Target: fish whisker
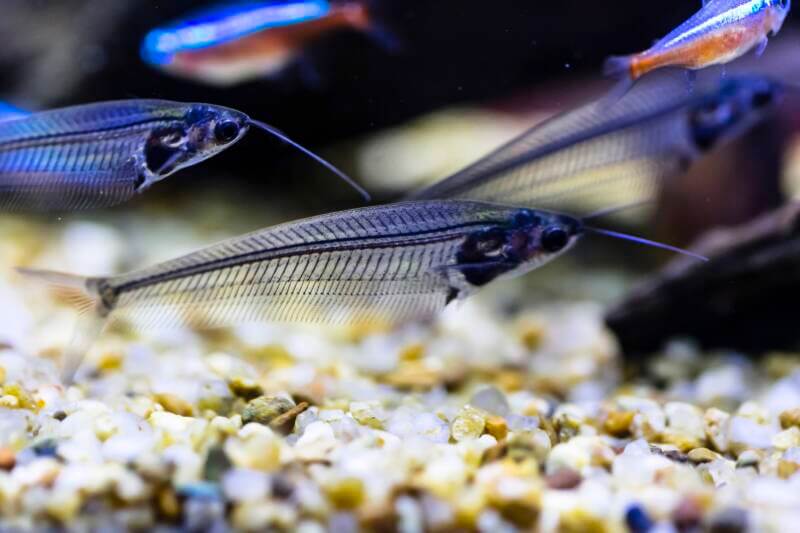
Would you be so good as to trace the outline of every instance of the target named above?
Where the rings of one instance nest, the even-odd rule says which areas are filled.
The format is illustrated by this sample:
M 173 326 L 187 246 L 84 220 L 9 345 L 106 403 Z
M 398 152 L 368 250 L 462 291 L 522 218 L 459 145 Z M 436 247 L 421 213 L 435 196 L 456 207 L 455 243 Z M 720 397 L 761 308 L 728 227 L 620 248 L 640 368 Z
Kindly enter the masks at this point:
M 699 254 L 692 252 L 688 250 L 636 236 L 605 229 L 588 226 L 584 226 L 584 229 L 589 232 L 628 241 L 669 251 L 683 255 L 704 262 L 708 262 L 709 258 Z
M 276 137 L 285 143 L 290 145 L 307 155 L 335 174 L 357 191 L 367 202 L 371 201 L 371 196 L 366 190 L 345 173 L 326 160 L 294 141 L 281 131 L 263 122 L 249 118 L 249 124 L 258 128 Z

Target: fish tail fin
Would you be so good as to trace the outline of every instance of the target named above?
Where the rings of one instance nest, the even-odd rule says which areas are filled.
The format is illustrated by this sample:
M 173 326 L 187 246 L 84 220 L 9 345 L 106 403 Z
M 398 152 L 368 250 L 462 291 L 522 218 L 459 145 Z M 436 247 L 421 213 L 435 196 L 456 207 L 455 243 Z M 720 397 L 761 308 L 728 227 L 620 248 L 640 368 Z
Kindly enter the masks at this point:
M 99 291 L 99 287 L 103 279 L 86 277 L 58 272 L 25 268 L 18 268 L 17 272 L 25 277 L 48 285 L 52 293 L 57 299 L 70 305 L 78 310 L 79 317 L 75 331 L 71 340 L 62 356 L 62 379 L 65 384 L 71 384 L 77 371 L 89 349 L 99 335 L 105 323 L 102 298 Z
M 603 72 L 604 76 L 616 79 L 633 79 L 632 67 L 633 63 L 633 56 L 612 56 L 607 58 L 603 67 Z
M 633 70 L 633 62 L 634 56 L 611 56 L 604 62 L 603 72 L 606 77 L 612 78 L 618 80 L 616 84 L 604 98 L 602 103 L 607 107 L 612 106 L 626 94 L 633 86 L 636 80 Z
M 377 3 L 373 0 L 356 0 L 344 5 L 344 9 L 348 9 L 348 20 L 353 27 L 365 33 L 385 50 L 396 53 L 402 49 L 402 45 L 396 33 L 389 28 L 378 12 Z
M 68 304 L 78 310 L 81 315 L 99 307 L 101 302 L 95 279 L 72 274 L 21 267 L 16 269 L 18 273 L 25 277 L 47 285 L 55 298 Z

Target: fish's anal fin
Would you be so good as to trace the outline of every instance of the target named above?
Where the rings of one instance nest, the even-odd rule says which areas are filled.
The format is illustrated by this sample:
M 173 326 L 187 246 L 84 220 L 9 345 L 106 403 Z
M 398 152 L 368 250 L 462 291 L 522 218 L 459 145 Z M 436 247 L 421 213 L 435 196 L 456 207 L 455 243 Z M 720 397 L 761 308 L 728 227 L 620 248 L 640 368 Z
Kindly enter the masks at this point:
M 769 40 L 767 37 L 763 37 L 756 45 L 754 52 L 757 57 L 758 57 L 762 56 L 766 49 L 768 44 Z
M 16 268 L 17 272 L 26 277 L 47 284 L 55 297 L 77 309 L 79 313 L 78 321 L 72 338 L 62 356 L 62 379 L 67 386 L 73 382 L 76 371 L 80 366 L 86 354 L 102 330 L 106 322 L 105 317 L 107 313 L 99 288 L 103 280 L 99 278 L 91 278 L 58 272 L 25 268 Z

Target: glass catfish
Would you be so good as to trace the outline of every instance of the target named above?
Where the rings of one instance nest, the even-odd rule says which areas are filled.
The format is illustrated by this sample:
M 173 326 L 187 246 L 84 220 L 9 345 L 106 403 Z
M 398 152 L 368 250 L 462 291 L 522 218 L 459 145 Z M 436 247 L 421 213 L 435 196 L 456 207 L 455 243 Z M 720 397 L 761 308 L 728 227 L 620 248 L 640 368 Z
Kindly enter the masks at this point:
M 657 69 L 665 67 L 679 67 L 695 70 L 715 65 L 728 63 L 754 49 L 761 55 L 767 45 L 769 35 L 776 35 L 780 30 L 791 6 L 791 0 L 706 0 L 698 12 L 666 36 L 655 43 L 650 49 L 634 55 L 611 57 L 606 61 L 605 74 L 625 79 L 628 84 Z
M 197 13 L 167 26 L 153 30 L 144 39 L 141 54 L 145 62 L 174 75 L 218 86 L 228 86 L 277 74 L 301 55 L 304 47 L 310 42 L 331 31 L 347 28 L 379 34 L 370 18 L 366 4 L 361 0 L 348 0 L 333 2 L 325 0 L 272 0 L 264 1 L 234 2 Z
M 645 79 L 622 98 L 610 105 L 603 99 L 556 116 L 531 129 L 462 170 L 412 195 L 412 199 L 458 198 L 561 211 L 581 216 L 614 206 L 648 203 L 655 199 L 664 180 L 684 172 L 692 162 L 719 144 L 740 134 L 765 116 L 780 100 L 784 90 L 781 84 L 759 77 L 730 77 L 708 88 L 697 87 L 690 95 L 682 76 L 659 74 Z
M 214 105 L 156 100 L 125 100 L 96 103 L 46 111 L 0 122 L 0 209 L 26 211 L 66 211 L 111 206 L 124 202 L 178 171 L 206 160 L 242 139 L 252 125 L 265 130 L 297 148 L 324 165 L 368 197 L 366 193 L 339 170 L 285 136 L 281 132 L 238 111 Z
M 189 326 L 206 329 L 250 322 L 293 322 L 386 327 L 409 321 L 431 318 L 454 299 L 463 299 L 494 280 L 524 274 L 556 258 L 573 246 L 586 231 L 627 239 L 681 252 L 674 248 L 585 225 L 583 220 L 553 212 L 467 201 L 440 200 L 397 203 L 333 213 L 280 225 L 228 240 L 193 253 L 139 271 L 110 277 L 87 277 L 21 268 L 21 273 L 50 283 L 88 314 L 89 321 L 82 335 L 90 341 L 109 323 L 118 320 L 143 328 Z M 67 357 L 66 375 L 71 376 L 86 349 L 73 349 Z

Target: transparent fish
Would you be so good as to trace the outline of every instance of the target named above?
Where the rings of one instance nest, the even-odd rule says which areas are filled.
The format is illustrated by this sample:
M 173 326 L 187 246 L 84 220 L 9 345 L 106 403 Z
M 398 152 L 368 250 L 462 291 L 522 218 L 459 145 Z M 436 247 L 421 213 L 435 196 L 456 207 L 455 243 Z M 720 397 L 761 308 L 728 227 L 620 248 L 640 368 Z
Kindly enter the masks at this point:
M 585 224 L 589 221 L 554 212 L 468 201 L 446 200 L 409 202 L 344 211 L 287 223 L 231 239 L 182 257 L 127 274 L 108 277 L 85 277 L 42 270 L 20 269 L 20 273 L 52 284 L 58 293 L 84 312 L 84 321 L 67 356 L 65 375 L 70 378 L 94 339 L 108 324 L 119 321 L 144 329 L 186 326 L 205 329 L 255 322 L 289 322 L 384 327 L 431 318 L 453 300 L 465 298 L 494 280 L 522 275 L 550 261 L 569 250 L 585 232 L 629 240 L 706 259 L 673 247 Z
M 204 161 L 239 141 L 252 125 L 265 130 L 299 149 L 327 167 L 356 188 L 368 198 L 366 192 L 333 166 L 286 137 L 281 132 L 238 111 L 208 104 L 183 103 L 159 100 L 126 100 L 90 104 L 46 111 L 0 122 L 0 209 L 30 211 L 76 210 L 109 206 L 124 202 L 177 171 Z
M 141 54 L 145 62 L 172 74 L 214 85 L 226 86 L 277 74 L 298 57 L 309 42 L 331 31 L 344 28 L 350 28 L 361 31 L 371 31 L 375 29 L 364 2 L 358 0 L 330 3 L 325 0 L 282 0 L 272 1 L 234 3 L 207 10 L 165 27 L 153 30 L 144 39 Z
M 27 270 L 22 272 L 55 284 L 89 315 L 82 335 L 90 338 L 105 325 L 118 319 L 142 328 L 159 328 L 186 325 L 208 328 L 251 322 L 287 322 L 382 326 L 431 317 L 455 298 L 462 298 L 497 278 L 523 274 L 551 260 L 572 246 L 583 230 L 580 221 L 560 214 L 470 202 L 435 201 L 404 203 L 344 211 L 280 225 L 228 240 L 180 258 L 132 273 L 104 278 L 85 278 L 64 274 Z M 67 367 L 70 376 L 86 348 L 76 349 Z
M 604 69 L 608 75 L 621 77 L 634 81 L 648 73 L 663 67 L 681 67 L 694 70 L 714 65 L 728 63 L 754 49 L 760 54 L 766 47 L 769 35 L 776 35 L 780 30 L 791 6 L 791 0 L 707 0 L 697 13 L 647 50 L 634 55 L 609 58 Z
M 782 85 L 760 78 L 727 78 L 709 90 L 698 88 L 690 94 L 679 76 L 658 75 L 644 80 L 613 105 L 603 99 L 557 116 L 535 127 L 459 172 L 412 195 L 412 199 L 458 198 L 561 211 L 581 216 L 614 206 L 644 204 L 654 200 L 664 180 L 684 172 L 690 163 L 720 143 L 741 133 L 764 116 L 780 99 Z

